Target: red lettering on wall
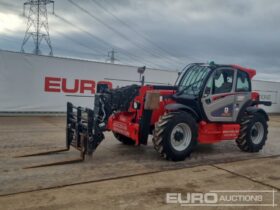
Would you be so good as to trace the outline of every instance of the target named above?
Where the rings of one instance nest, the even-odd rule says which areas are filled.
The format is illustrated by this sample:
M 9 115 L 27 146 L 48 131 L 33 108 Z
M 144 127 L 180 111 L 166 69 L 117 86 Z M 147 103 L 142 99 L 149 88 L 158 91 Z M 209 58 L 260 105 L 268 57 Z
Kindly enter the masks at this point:
M 45 91 L 48 92 L 60 92 L 60 83 L 61 79 L 60 78 L 52 77 L 45 77 Z
M 74 84 L 74 88 L 70 89 L 67 88 L 67 82 L 66 78 L 62 78 L 62 92 L 67 93 L 77 93 L 79 90 L 79 80 L 75 79 Z
M 91 92 L 91 94 L 94 94 L 95 92 L 95 81 L 89 80 L 81 80 L 80 93 L 85 93 L 86 90 Z
M 74 82 L 74 86 L 73 84 L 70 88 L 69 86 L 69 82 L 67 87 L 67 80 L 66 78 L 50 77 L 45 77 L 45 81 L 44 88 L 45 92 L 55 92 L 72 93 L 70 94 L 78 93 L 82 94 L 86 93 L 95 94 L 95 81 L 91 80 L 83 80 L 75 79 Z

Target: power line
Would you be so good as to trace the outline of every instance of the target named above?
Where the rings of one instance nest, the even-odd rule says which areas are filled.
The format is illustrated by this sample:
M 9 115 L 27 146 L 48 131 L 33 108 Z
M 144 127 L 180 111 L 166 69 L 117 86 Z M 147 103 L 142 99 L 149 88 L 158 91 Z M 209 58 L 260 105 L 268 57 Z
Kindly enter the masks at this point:
M 86 30 L 85 30 L 69 21 L 57 14 L 55 14 L 56 17 L 60 19 L 60 20 L 77 29 L 78 29 L 84 33 L 85 33 L 92 38 L 99 41 L 101 43 L 108 48 L 108 47 L 111 48 L 111 46 L 115 47 L 113 48 L 118 48 L 119 51 L 122 51 L 122 53 L 127 54 L 125 55 L 131 59 L 138 61 L 142 64 L 143 64 L 143 61 L 146 62 L 148 61 L 143 60 L 139 60 L 138 58 L 134 56 L 130 53 L 125 50 L 122 49 L 112 45 L 107 42 L 100 38 L 94 35 Z M 149 62 L 151 66 L 156 65 L 157 67 L 157 65 L 150 62 Z
M 72 49 L 57 47 L 56 45 L 56 50 L 58 51 L 69 52 L 71 54 L 75 53 L 75 55 L 77 54 L 79 55 L 83 55 L 81 54 L 86 55 L 91 57 L 89 58 L 87 56 L 87 59 L 93 60 L 90 58 L 93 56 L 99 56 L 97 55 L 89 52 L 81 51 L 77 51 L 75 48 L 74 50 Z M 101 59 L 95 59 L 95 61 L 98 60 L 102 61 L 101 60 L 103 59 L 99 58 Z M 85 60 L 84 56 L 79 57 L 78 55 L 79 58 L 84 58 Z M 103 58 L 105 56 L 98 55 Z M 74 56 L 76 57 L 78 56 L 76 56 Z
M 64 33 L 61 33 L 56 30 L 52 30 L 55 31 L 56 34 L 60 34 L 63 38 L 68 38 L 66 39 L 70 40 L 80 46 L 93 52 L 99 51 L 98 52 L 101 54 L 97 54 L 91 53 L 92 55 L 101 56 L 107 56 L 104 52 L 104 51 L 99 49 L 98 51 L 96 48 L 94 48 L 95 50 L 89 46 L 87 45 L 89 44 L 84 44 L 84 43 L 72 38 L 72 37 L 69 36 Z
M 94 39 L 98 40 L 101 43 L 107 47 L 111 45 L 109 44 L 103 40 L 94 35 L 86 30 L 74 24 L 61 16 L 57 14 L 55 14 L 55 18 L 56 17 L 65 23 L 68 23 L 66 24 L 70 25 L 75 28 L 80 30 L 82 32 L 86 34 Z
M 172 57 L 165 57 L 169 59 L 173 59 L 175 62 L 179 62 L 178 61 L 182 64 L 186 64 L 183 62 L 171 53 L 167 51 L 157 44 L 149 39 L 145 34 L 138 30 L 137 30 L 129 24 L 118 17 L 108 10 L 99 2 L 95 0 L 92 0 L 92 2 L 105 12 L 110 15 L 116 20 L 123 25 L 128 28 L 132 31 L 139 35 L 141 37 L 152 45 L 156 47 L 159 51 L 163 52 Z M 105 3 L 103 0 L 103 4 Z
M 146 53 L 151 55 L 157 57 L 161 58 L 161 56 L 155 54 L 146 49 L 137 43 L 132 41 L 131 38 L 120 32 L 113 27 L 109 25 L 99 18 L 94 15 L 90 12 L 79 5 L 71 0 L 68 0 L 68 2 L 72 4 L 80 10 L 94 19 L 98 22 L 105 26 L 106 27 L 110 30 L 116 33 L 117 34 L 125 40 L 129 42 L 138 48 L 139 48 L 146 52 Z M 170 61 L 165 61 L 168 62 Z M 172 64 L 173 66 L 173 63 Z
M 146 59 L 139 60 L 140 58 L 121 48 L 115 46 L 94 35 L 86 30 L 76 25 L 69 21 L 57 14 L 55 14 L 55 18 L 56 17 L 65 23 L 66 23 L 77 29 L 78 29 L 89 36 L 95 40 L 97 40 L 105 46 L 111 48 L 113 47 L 114 48 L 121 52 L 131 59 L 132 59 L 139 62 L 142 66 L 142 64 L 150 65 L 150 67 L 157 67 L 161 68 L 158 65 L 153 63 L 149 61 L 144 60 Z

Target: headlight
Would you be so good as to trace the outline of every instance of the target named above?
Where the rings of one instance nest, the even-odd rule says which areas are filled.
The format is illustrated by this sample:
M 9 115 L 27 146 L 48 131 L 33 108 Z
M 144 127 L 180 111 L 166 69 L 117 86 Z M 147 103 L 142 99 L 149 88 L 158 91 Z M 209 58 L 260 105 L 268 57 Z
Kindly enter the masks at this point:
M 140 104 L 137 102 L 133 102 L 133 108 L 136 110 L 140 108 Z

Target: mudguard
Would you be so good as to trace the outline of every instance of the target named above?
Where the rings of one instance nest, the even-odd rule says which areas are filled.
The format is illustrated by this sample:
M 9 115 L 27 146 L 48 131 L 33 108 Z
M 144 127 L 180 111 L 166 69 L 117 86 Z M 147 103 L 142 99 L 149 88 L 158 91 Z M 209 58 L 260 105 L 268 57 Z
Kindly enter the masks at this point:
M 263 114 L 263 115 L 267 121 L 269 121 L 269 117 L 267 113 L 262 109 L 254 106 L 251 106 L 246 108 L 246 112 L 249 114 L 253 114 L 259 112 L 257 113 Z
M 165 106 L 165 109 L 169 111 L 183 110 L 188 112 L 191 113 L 198 121 L 201 118 L 195 110 L 188 106 L 182 104 L 176 103 L 171 103 L 173 104 L 169 104 Z

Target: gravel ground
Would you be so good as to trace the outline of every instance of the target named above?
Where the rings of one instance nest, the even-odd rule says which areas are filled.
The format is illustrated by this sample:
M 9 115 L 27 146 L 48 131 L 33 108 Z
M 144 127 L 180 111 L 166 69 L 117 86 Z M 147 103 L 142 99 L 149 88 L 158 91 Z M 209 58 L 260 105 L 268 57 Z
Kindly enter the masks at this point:
M 14 156 L 47 150 L 63 148 L 65 141 L 65 117 L 0 117 L 0 181 L 1 185 L 0 192 L 0 209 L 99 209 L 103 208 L 126 209 L 152 209 L 158 207 L 169 210 L 180 205 L 166 204 L 164 198 L 166 192 L 204 192 L 215 189 L 237 189 L 241 190 L 256 189 L 263 190 L 275 188 L 280 188 L 279 166 L 280 144 L 278 143 L 280 134 L 280 117 L 272 116 L 269 125 L 269 137 L 265 148 L 259 153 L 254 154 L 244 153 L 239 150 L 233 141 L 227 141 L 212 145 L 200 145 L 190 158 L 182 162 L 169 162 L 162 159 L 154 150 L 152 145 L 138 147 L 122 145 L 108 132 L 105 139 L 94 154 L 92 158 L 80 163 L 32 169 L 22 169 L 23 167 L 78 157 L 79 153 L 75 150 L 46 156 L 19 158 L 14 158 Z

